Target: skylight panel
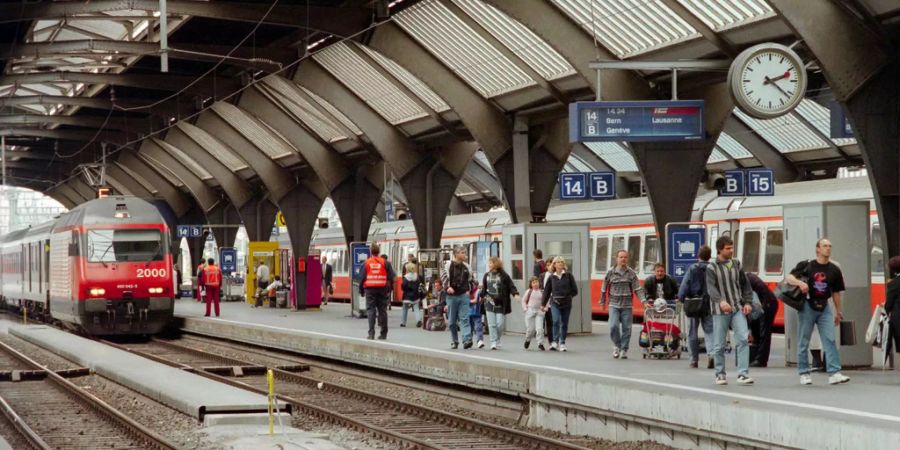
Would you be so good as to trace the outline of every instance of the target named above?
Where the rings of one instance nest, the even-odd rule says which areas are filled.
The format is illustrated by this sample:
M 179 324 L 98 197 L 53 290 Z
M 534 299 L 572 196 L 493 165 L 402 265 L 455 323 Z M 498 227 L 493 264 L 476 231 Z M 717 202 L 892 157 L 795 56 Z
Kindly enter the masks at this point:
M 818 149 L 827 148 L 828 144 L 791 113 L 777 118 L 766 120 L 755 119 L 743 113 L 739 109 L 735 109 L 734 114 L 780 152 L 787 153 Z
M 615 171 L 620 172 L 637 172 L 638 168 L 635 160 L 632 155 L 628 150 L 618 143 L 610 142 L 587 142 L 584 145 L 593 152 Z

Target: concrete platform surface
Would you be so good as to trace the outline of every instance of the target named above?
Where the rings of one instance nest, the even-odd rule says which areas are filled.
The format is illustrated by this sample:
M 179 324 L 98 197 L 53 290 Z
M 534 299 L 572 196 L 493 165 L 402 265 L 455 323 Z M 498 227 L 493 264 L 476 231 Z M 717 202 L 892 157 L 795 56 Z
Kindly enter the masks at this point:
M 449 332 L 428 332 L 420 329 L 399 327 L 400 310 L 390 310 L 388 341 L 366 340 L 367 321 L 349 317 L 349 304 L 332 304 L 324 309 L 296 312 L 282 309 L 252 308 L 243 303 L 223 303 L 221 318 L 203 318 L 204 306 L 188 299 L 176 302 L 176 313 L 188 330 L 363 364 L 471 386 L 538 397 L 548 404 L 573 405 L 596 410 L 645 417 L 685 427 L 715 430 L 723 434 L 752 437 L 760 442 L 778 442 L 804 448 L 884 448 L 883 444 L 900 442 L 900 402 L 889 400 L 900 394 L 900 374 L 892 371 L 870 370 L 844 371 L 853 380 L 847 385 L 828 386 L 826 374 L 814 374 L 812 386 L 800 386 L 796 368 L 784 368 L 783 339 L 776 337 L 770 367 L 750 370 L 757 383 L 753 386 L 739 386 L 735 382 L 734 354 L 728 355 L 729 386 L 714 386 L 712 370 L 688 368 L 687 353 L 679 360 L 642 360 L 635 331 L 629 360 L 613 360 L 605 323 L 595 322 L 593 335 L 569 337 L 567 353 L 524 350 L 522 335 L 504 335 L 501 350 L 451 350 Z M 570 432 L 595 434 L 572 417 L 559 417 L 533 410 L 528 422 Z M 620 430 L 607 437 L 622 440 L 641 433 Z
M 227 450 L 343 450 L 346 448 L 331 442 L 326 435 L 322 434 L 304 432 L 294 428 L 286 427 L 283 434 L 281 429 L 276 423 L 274 435 L 268 435 L 268 426 L 228 425 L 220 425 L 204 428 L 205 441 L 215 447 Z
M 264 396 L 230 386 L 178 369 L 87 339 L 43 325 L 8 325 L 10 334 L 52 351 L 84 367 L 88 367 L 98 374 L 144 394 L 149 397 L 184 413 L 202 420 L 204 415 L 218 412 L 237 413 L 255 413 L 267 411 L 267 400 Z

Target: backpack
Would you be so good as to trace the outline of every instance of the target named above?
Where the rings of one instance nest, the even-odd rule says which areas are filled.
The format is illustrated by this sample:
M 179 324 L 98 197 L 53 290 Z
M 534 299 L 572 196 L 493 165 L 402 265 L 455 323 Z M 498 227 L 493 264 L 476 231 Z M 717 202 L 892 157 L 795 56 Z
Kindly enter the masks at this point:
M 706 281 L 706 271 L 708 264 L 696 263 L 690 267 L 690 282 L 684 304 L 684 312 L 687 317 L 696 318 L 701 318 L 710 315 L 710 305 Z

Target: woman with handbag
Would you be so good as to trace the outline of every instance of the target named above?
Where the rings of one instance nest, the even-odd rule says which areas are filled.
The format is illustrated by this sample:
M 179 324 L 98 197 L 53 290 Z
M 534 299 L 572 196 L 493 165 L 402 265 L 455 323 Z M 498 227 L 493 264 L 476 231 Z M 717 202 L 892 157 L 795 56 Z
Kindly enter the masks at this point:
M 488 264 L 489 271 L 483 277 L 482 284 L 483 288 L 481 292 L 483 299 L 484 308 L 487 318 L 491 343 L 491 350 L 495 350 L 501 347 L 501 339 L 506 315 L 512 312 L 511 297 L 518 299 L 518 292 L 511 278 L 503 269 L 501 260 L 497 257 L 490 257 Z

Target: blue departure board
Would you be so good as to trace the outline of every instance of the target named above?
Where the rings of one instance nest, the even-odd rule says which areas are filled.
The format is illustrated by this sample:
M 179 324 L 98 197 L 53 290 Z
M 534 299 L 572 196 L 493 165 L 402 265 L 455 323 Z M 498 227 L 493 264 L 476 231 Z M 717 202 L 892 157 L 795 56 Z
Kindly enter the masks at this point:
M 677 141 L 701 139 L 705 136 L 703 118 L 704 100 L 679 100 L 675 101 L 598 102 L 578 102 L 570 104 L 569 116 L 570 128 L 570 142 L 601 142 L 605 141 L 626 142 L 657 141 Z

